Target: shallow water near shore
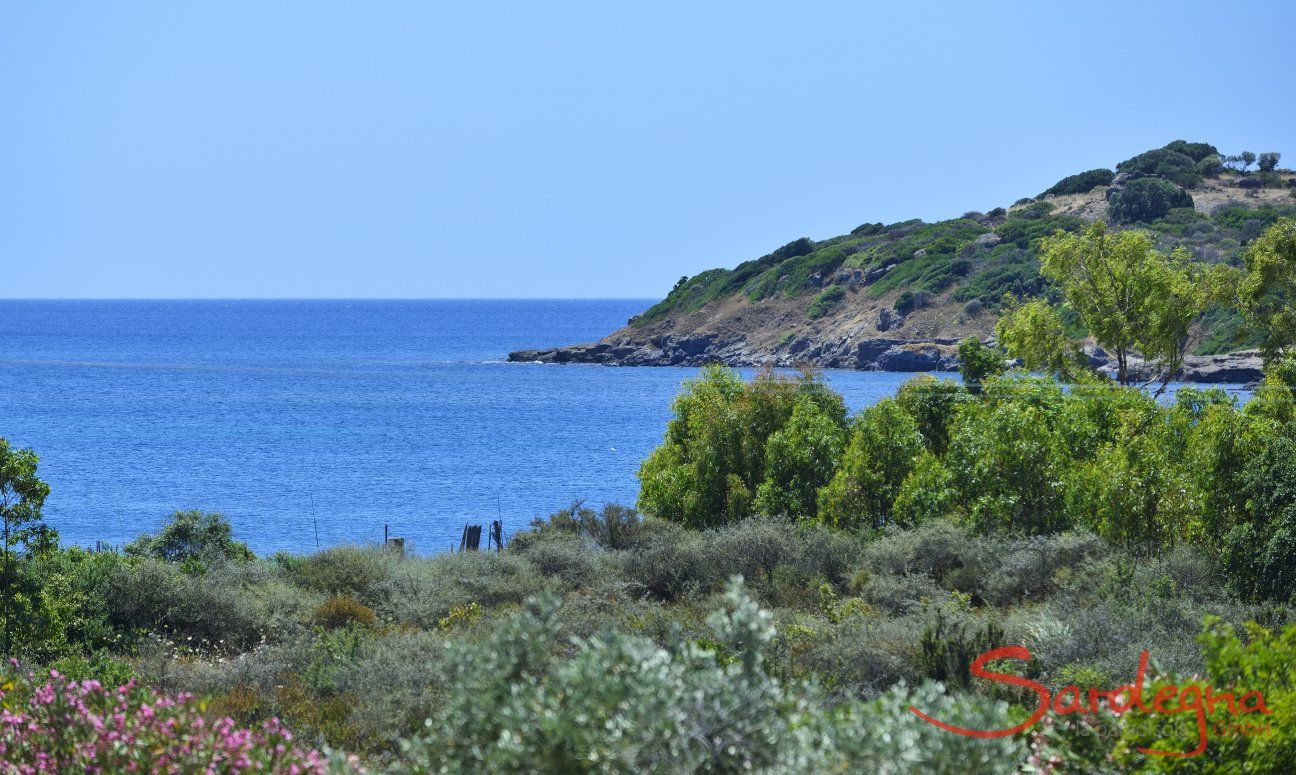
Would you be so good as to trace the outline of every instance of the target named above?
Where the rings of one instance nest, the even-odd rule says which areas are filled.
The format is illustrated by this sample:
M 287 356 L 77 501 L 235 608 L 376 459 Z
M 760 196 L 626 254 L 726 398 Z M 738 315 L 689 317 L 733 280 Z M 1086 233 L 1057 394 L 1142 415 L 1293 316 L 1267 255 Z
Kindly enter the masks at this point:
M 155 528 L 176 509 L 218 510 L 232 520 L 238 537 L 262 553 L 381 541 L 385 524 L 422 554 L 443 550 L 457 541 L 464 524 L 503 519 L 507 534 L 580 498 L 591 504 L 635 502 L 638 463 L 660 442 L 679 384 L 698 372 L 692 368 L 514 364 L 503 361 L 510 350 L 592 341 L 652 304 L 651 300 L 269 301 L 0 301 L 0 436 L 39 452 L 41 476 L 52 486 L 44 515 L 68 544 L 122 543 Z M 893 393 L 910 374 L 831 371 L 826 376 L 853 412 Z M 1239 385 L 1224 386 L 1245 398 Z

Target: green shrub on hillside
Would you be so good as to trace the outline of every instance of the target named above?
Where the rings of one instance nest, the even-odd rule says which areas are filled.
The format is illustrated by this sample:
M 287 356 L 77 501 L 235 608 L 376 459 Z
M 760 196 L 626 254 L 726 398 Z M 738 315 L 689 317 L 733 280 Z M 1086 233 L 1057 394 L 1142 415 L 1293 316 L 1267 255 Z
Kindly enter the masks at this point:
M 845 289 L 839 285 L 833 285 L 826 289 L 816 296 L 807 309 L 807 316 L 812 319 L 816 319 L 825 315 L 840 303 L 845 297 Z
M 1155 178 L 1140 178 L 1129 183 L 1110 200 L 1109 211 L 1113 220 L 1118 223 L 1152 222 L 1168 214 L 1174 208 L 1193 208 L 1192 197 L 1181 187 L 1168 181 Z
M 1196 169 L 1198 159 L 1168 147 L 1145 152 L 1118 164 L 1116 168 L 1119 172 L 1158 176 L 1166 179 L 1186 188 L 1190 188 L 1201 183 L 1201 175 Z
M 1075 194 L 1086 193 L 1096 187 L 1110 185 L 1115 176 L 1115 172 L 1105 168 L 1099 168 L 1069 176 L 1064 178 L 1042 193 L 1040 196 Z
M 1023 250 L 1031 248 L 1035 240 L 1051 235 L 1059 230 L 1070 232 L 1082 228 L 1086 223 L 1080 219 L 1072 216 L 1050 216 L 1034 218 L 1018 217 L 1015 212 L 1006 222 L 995 229 L 995 233 L 1003 239 L 997 249 L 1001 249 L 1007 246 L 1014 246 Z
M 1006 294 L 1018 298 L 1027 298 L 1043 294 L 1050 284 L 1041 276 L 1039 260 L 1028 251 L 1012 246 L 1003 249 L 996 248 L 980 270 L 974 273 L 954 291 L 953 298 L 958 301 L 971 302 L 975 300 L 984 305 L 997 308 Z
M 1196 172 L 1204 177 L 1215 177 L 1221 174 L 1225 168 L 1223 158 L 1217 154 L 1213 154 L 1205 157 L 1198 161 L 1194 168 Z

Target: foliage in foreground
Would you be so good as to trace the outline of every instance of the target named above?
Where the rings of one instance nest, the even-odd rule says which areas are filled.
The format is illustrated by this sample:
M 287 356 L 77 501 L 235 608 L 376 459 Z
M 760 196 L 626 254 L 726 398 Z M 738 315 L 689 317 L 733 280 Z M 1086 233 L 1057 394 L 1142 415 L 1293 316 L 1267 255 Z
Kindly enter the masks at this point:
M 534 599 L 483 646 L 478 658 L 468 649 L 453 650 L 452 696 L 427 723 L 427 734 L 406 743 L 407 765 L 415 772 L 576 772 L 812 772 L 835 771 L 910 772 L 1013 772 L 1024 757 L 1024 741 L 1010 738 L 988 742 L 945 734 L 905 711 L 909 703 L 919 703 L 957 724 L 991 727 L 1003 725 L 1008 704 L 975 697 L 950 698 L 939 685 L 925 684 L 912 695 L 901 687 L 872 703 L 829 703 L 815 684 L 804 682 L 782 683 L 766 671 L 763 655 L 778 635 L 770 613 L 759 608 L 735 576 L 723 597 L 724 607 L 706 619 L 714 638 L 705 645 L 678 639 L 664 648 L 646 637 L 609 630 L 593 637 L 573 640 L 571 656 L 559 658 L 557 599 Z
M 161 696 L 131 681 L 117 688 L 105 687 L 95 680 L 73 681 L 53 670 L 45 680 L 15 671 L 0 681 L 0 772 L 11 773 L 127 772 L 328 773 L 328 760 L 319 752 L 294 746 L 292 735 L 274 718 L 255 729 L 240 728 L 229 718 L 209 719 L 189 695 Z

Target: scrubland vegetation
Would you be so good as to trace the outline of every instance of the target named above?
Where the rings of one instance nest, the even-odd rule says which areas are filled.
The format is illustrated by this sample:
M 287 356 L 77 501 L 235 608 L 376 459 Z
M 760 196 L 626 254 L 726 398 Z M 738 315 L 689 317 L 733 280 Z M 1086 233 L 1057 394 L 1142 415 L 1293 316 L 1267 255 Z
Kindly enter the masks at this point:
M 1151 651 L 1155 681 L 1196 675 L 1264 690 L 1273 708 L 1290 702 L 1292 521 L 1296 516 L 1296 437 L 1275 390 L 1239 409 L 1219 394 L 1182 391 L 1174 405 L 1160 406 L 1130 388 L 1066 392 L 1044 379 L 989 378 L 980 395 L 924 377 L 850 421 L 835 411 L 840 401 L 818 380 L 767 375 L 750 384 L 716 369 L 682 395 L 677 418 L 662 449 L 644 465 L 644 516 L 624 507 L 569 507 L 514 537 L 504 552 L 408 557 L 377 547 L 339 547 L 309 556 L 250 557 L 211 515 L 180 514 L 162 534 L 119 553 L 18 546 L 15 653 L 20 661 L 2 700 L 13 713 L 39 698 L 42 681 L 20 677 L 34 669 L 114 686 L 135 678 L 162 694 L 192 693 L 210 724 L 257 728 L 275 718 L 296 732 L 296 744 L 350 752 L 375 771 L 765 771 L 1000 772 L 1083 760 L 1087 771 L 1157 770 L 1167 762 L 1131 752 L 1160 732 L 1133 717 L 1073 716 L 1000 740 L 975 740 L 942 731 L 907 711 L 911 704 L 948 723 L 979 729 L 1011 727 L 1035 704 L 1034 696 L 970 677 L 968 661 L 993 645 L 1023 644 L 1034 657 L 1016 671 L 1053 689 L 1071 683 L 1107 689 L 1132 680 L 1142 649 Z M 1272 765 L 1232 737 L 1211 742 L 1222 769 L 1248 755 L 1261 772 L 1280 772 L 1296 751 L 1296 735 L 1256 738 Z M 678 490 L 657 488 L 661 458 L 682 442 L 690 461 L 670 477 Z M 691 476 L 753 481 L 750 500 Z M 716 504 L 674 499 L 689 492 L 726 495 Z M 840 435 L 840 443 L 797 443 L 817 431 Z M 1164 744 L 1190 750 L 1190 726 Z M 1248 621 L 1283 635 L 1237 629 Z M 797 449 L 814 450 L 804 457 L 771 457 Z
M 1135 367 L 1115 381 L 1089 371 L 1057 309 L 1025 303 L 1010 307 L 999 346 L 968 339 L 961 348 L 964 383 L 920 377 L 853 417 L 822 377 L 765 372 L 749 382 L 723 367 L 708 368 L 679 394 L 662 445 L 642 463 L 637 507 L 571 505 L 512 537 L 504 551 L 413 557 L 382 547 L 337 547 L 311 555 L 253 556 L 219 515 L 178 512 L 162 532 L 108 553 L 63 546 L 39 515 L 46 494 L 34 453 L 0 444 L 0 514 L 4 519 L 3 599 L 5 648 L 15 659 L 0 678 L 0 747 L 14 772 L 64 772 L 95 760 L 123 770 L 131 760 L 216 762 L 216 770 L 479 772 L 1291 772 L 1296 765 L 1296 434 L 1291 297 L 1296 281 L 1296 224 L 1281 219 L 1245 254 L 1244 269 L 1186 289 L 1198 270 L 1134 232 L 1055 234 L 1041 244 L 1042 264 L 1066 306 L 1100 345 L 1164 365 L 1183 353 L 1185 330 L 1213 299 L 1234 298 L 1245 328 L 1263 343 L 1268 376 L 1244 407 L 1222 391 L 1185 389 L 1158 397 L 1140 389 Z M 1020 726 L 1040 704 L 1032 685 L 1059 698 L 1065 685 L 1106 690 L 1135 681 L 1142 651 L 1150 654 L 1145 695 L 1170 691 L 1169 711 L 1054 713 L 1014 733 L 983 740 L 939 729 L 909 709 L 965 729 L 1000 730 Z M 1208 684 L 1221 691 L 1260 692 L 1271 713 L 1239 717 L 1224 705 L 1193 712 Z M 1031 654 L 993 663 L 1016 684 L 973 674 L 976 655 L 1011 643 Z M 1210 737 L 1203 753 L 1188 759 L 1145 754 L 1198 747 L 1199 721 Z M 1013 356 L 1047 376 L 1007 371 Z

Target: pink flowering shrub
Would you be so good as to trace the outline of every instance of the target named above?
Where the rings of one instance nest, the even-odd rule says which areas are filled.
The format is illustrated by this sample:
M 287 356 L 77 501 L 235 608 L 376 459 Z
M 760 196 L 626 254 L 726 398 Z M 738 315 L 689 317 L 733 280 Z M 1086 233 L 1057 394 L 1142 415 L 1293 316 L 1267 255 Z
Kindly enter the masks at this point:
M 78 772 L 95 773 L 139 772 L 144 773 L 327 773 L 328 761 L 320 752 L 293 746 L 291 733 L 274 718 L 257 729 L 238 728 L 230 718 L 209 719 L 190 695 L 162 696 L 132 681 L 118 688 L 106 688 L 96 680 L 72 681 L 52 670 L 47 680 L 18 675 L 0 676 L 0 773 L 7 775 Z

